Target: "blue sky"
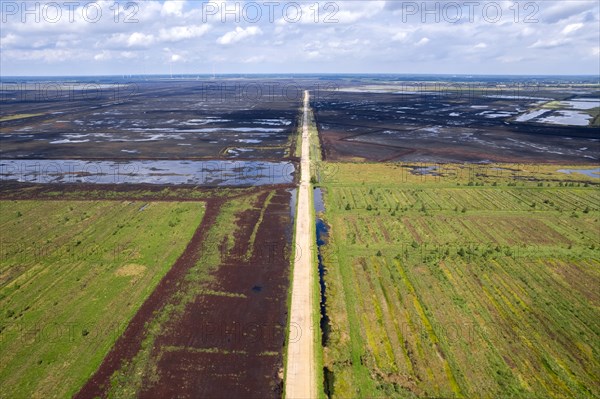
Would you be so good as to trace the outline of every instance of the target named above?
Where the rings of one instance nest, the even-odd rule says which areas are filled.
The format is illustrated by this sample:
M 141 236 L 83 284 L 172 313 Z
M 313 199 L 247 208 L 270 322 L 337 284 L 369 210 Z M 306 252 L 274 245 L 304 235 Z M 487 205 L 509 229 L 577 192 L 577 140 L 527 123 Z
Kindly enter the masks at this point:
M 168 74 L 172 70 L 174 74 L 227 73 L 424 73 L 471 74 L 600 74 L 600 8 L 597 1 L 425 1 L 228 1 L 224 2 L 176 1 L 116 2 L 112 1 L 37 2 L 1 1 L 0 64 L 2 76 L 28 75 Z

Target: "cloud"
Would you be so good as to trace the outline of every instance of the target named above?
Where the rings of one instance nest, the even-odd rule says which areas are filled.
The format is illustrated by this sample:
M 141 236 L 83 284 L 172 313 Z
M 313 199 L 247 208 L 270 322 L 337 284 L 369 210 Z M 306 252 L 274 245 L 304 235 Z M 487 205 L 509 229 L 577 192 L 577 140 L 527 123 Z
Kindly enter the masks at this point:
M 110 52 L 108 51 L 102 51 L 102 52 L 97 54 L 94 56 L 94 60 L 99 61 L 104 61 L 112 59 L 112 56 Z
M 590 8 L 597 8 L 597 3 L 584 0 L 585 1 L 570 0 L 568 1 L 557 1 L 547 2 L 551 5 L 543 5 L 543 3 L 533 3 L 538 9 L 537 16 L 539 16 L 542 21 L 549 23 L 553 23 L 570 18 L 577 15 L 590 10 Z
M 567 35 L 571 33 L 575 32 L 582 28 L 584 26 L 583 23 L 573 23 L 575 24 L 570 24 L 565 27 L 562 31 L 562 34 Z
M 170 59 L 172 63 L 173 62 L 177 62 L 182 60 L 182 57 L 180 55 L 176 54 L 172 54 Z
M 252 36 L 258 35 L 262 34 L 262 30 L 256 26 L 251 26 L 245 29 L 238 26 L 235 30 L 226 33 L 222 36 L 217 39 L 217 43 L 221 44 L 226 45 L 238 42 Z
M 0 48 L 3 48 L 10 47 L 17 44 L 19 42 L 19 38 L 15 35 L 11 33 L 10 33 L 3 37 L 0 37 Z
M 167 42 L 176 42 L 200 37 L 210 30 L 210 25 L 192 25 L 190 26 L 178 26 L 166 29 L 160 29 L 158 37 L 160 41 Z
M 127 42 L 127 47 L 146 47 L 151 46 L 154 42 L 154 37 L 151 33 L 147 35 L 139 32 L 134 32 L 128 37 Z
M 430 39 L 426 37 L 424 37 L 421 39 L 416 43 L 414 44 L 417 46 L 421 46 L 425 45 L 430 42 Z
M 182 16 L 182 11 L 185 4 L 185 0 L 168 0 L 164 2 L 164 3 L 161 10 L 161 15 L 167 16 L 170 15 L 178 16 Z
M 18 51 L 10 50 L 3 53 L 3 57 L 9 57 L 12 59 L 23 61 L 37 61 L 49 63 L 57 63 L 64 62 L 64 60 L 79 60 L 83 58 L 83 54 L 80 52 L 76 52 L 71 50 L 55 49 L 40 49 L 42 50 Z
M 482 42 L 479 43 L 473 47 L 476 49 L 483 49 L 487 48 L 487 44 Z
M 120 58 L 129 59 L 133 59 L 138 57 L 137 53 L 129 51 L 123 51 L 119 53 Z
M 567 45 L 570 41 L 563 39 L 559 39 L 545 40 L 542 39 L 538 40 L 533 44 L 529 46 L 529 48 L 550 49 L 551 49 Z
M 334 20 L 342 24 L 351 24 L 360 21 L 364 21 L 376 16 L 385 9 L 386 1 L 376 0 L 378 1 L 340 1 L 330 3 L 337 6 L 337 10 L 331 7 L 324 9 L 326 7 L 321 6 L 323 15 L 322 19 L 329 17 L 329 19 Z M 308 15 L 313 15 L 312 13 Z
M 391 39 L 393 41 L 398 41 L 402 42 L 406 41 L 409 35 L 407 32 L 401 31 L 393 35 Z

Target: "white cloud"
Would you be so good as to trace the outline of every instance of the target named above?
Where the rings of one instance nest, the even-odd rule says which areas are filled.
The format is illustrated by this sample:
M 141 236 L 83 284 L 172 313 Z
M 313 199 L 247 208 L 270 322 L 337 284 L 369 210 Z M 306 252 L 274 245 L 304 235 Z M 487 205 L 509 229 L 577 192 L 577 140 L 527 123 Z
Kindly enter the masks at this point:
M 238 26 L 234 31 L 227 32 L 222 36 L 217 39 L 217 43 L 221 44 L 226 45 L 238 42 L 248 37 L 257 35 L 262 34 L 262 30 L 256 26 L 251 26 L 245 29 Z
M 80 52 L 75 52 L 70 50 L 56 49 L 44 49 L 40 50 L 18 51 L 11 50 L 4 52 L 3 56 L 9 57 L 13 59 L 24 61 L 40 61 L 50 63 L 57 63 L 64 62 L 65 59 L 72 61 L 82 59 L 84 54 Z
M 402 42 L 406 41 L 409 35 L 407 32 L 401 31 L 393 35 L 391 39 L 393 41 L 398 41 Z
M 551 23 L 557 22 L 563 20 L 569 19 L 569 18 L 590 10 L 590 8 L 597 7 L 597 3 L 584 0 L 583 1 L 573 0 L 567 1 L 549 1 L 547 5 L 541 5 L 544 3 L 536 3 L 540 10 L 535 14 L 543 21 Z
M 563 34 L 566 35 L 577 31 L 583 27 L 584 26 L 583 23 L 573 23 L 575 24 L 570 24 L 565 27 L 562 31 Z
M 9 47 L 18 43 L 19 42 L 19 38 L 15 35 L 11 33 L 10 33 L 3 37 L 0 37 L 0 48 L 4 48 Z
M 168 0 L 164 2 L 164 3 L 161 10 L 161 14 L 167 16 L 169 15 L 180 16 L 182 15 L 182 11 L 185 4 L 185 0 Z
M 119 55 L 120 57 L 126 59 L 133 59 L 138 57 L 137 53 L 129 51 L 123 51 L 119 53 Z
M 125 59 L 129 60 L 137 58 L 137 53 L 129 51 L 113 52 L 104 50 L 103 51 L 93 56 L 94 61 L 108 61 L 114 59 Z
M 112 59 L 112 56 L 110 52 L 108 51 L 102 51 L 101 53 L 97 54 L 94 56 L 94 60 L 99 61 L 104 61 Z
M 176 54 L 172 54 L 170 60 L 173 62 L 177 62 L 182 60 L 182 57 L 180 55 Z
M 424 37 L 418 41 L 415 45 L 417 46 L 421 46 L 425 45 L 430 42 L 430 39 L 426 37 Z
M 178 26 L 166 29 L 161 29 L 158 37 L 160 41 L 169 42 L 175 42 L 188 39 L 197 38 L 203 36 L 210 29 L 210 25 L 191 25 L 189 26 Z
M 127 42 L 127 47 L 146 47 L 152 45 L 154 42 L 154 37 L 151 33 L 147 35 L 139 32 L 134 32 L 128 37 Z
M 540 39 L 528 47 L 531 48 L 550 49 L 563 46 L 569 43 L 569 41 L 564 39 L 558 39 L 546 40 Z
M 306 53 L 307 58 L 310 59 L 316 59 L 320 58 L 321 55 L 320 52 L 315 50 L 316 51 L 310 51 Z
M 386 2 L 384 1 L 378 0 L 376 1 L 344 1 L 332 2 L 332 4 L 337 5 L 337 10 L 330 7 L 326 9 L 322 4 L 321 7 L 321 19 L 325 19 L 327 17 L 332 20 L 335 20 L 342 24 L 350 24 L 366 20 L 372 18 L 380 13 L 385 8 Z M 309 14 L 313 15 L 314 13 Z

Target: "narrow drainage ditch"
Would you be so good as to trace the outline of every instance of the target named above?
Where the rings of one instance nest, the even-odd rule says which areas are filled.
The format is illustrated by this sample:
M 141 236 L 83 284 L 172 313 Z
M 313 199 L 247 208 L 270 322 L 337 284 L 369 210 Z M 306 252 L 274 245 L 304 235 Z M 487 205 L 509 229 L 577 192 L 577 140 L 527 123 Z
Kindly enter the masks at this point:
M 327 346 L 330 332 L 330 320 L 327 312 L 326 301 L 327 297 L 325 279 L 326 269 L 323 262 L 323 248 L 327 243 L 329 229 L 322 216 L 325 211 L 323 199 L 323 194 L 320 188 L 313 189 L 313 195 L 315 215 L 317 252 L 318 260 L 318 265 L 320 292 L 320 313 L 321 343 L 323 347 Z M 334 373 L 326 367 L 323 368 L 324 388 L 325 393 L 328 398 L 332 396 L 333 390 Z

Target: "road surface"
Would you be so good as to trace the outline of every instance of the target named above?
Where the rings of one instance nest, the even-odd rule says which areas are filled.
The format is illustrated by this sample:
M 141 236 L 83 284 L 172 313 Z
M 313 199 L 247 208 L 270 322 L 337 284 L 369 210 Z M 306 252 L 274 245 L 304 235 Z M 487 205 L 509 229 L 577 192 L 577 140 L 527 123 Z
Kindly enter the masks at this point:
M 304 91 L 304 102 L 300 185 L 298 192 L 298 199 L 296 229 L 296 254 L 293 273 L 292 300 L 290 312 L 290 328 L 287 358 L 287 369 L 285 384 L 285 393 L 286 399 L 308 399 L 317 397 L 312 315 L 313 311 L 313 287 L 314 269 L 312 263 L 311 245 L 315 238 L 312 233 L 313 221 L 310 208 L 311 204 L 310 163 L 310 149 L 308 123 L 309 93 Z

